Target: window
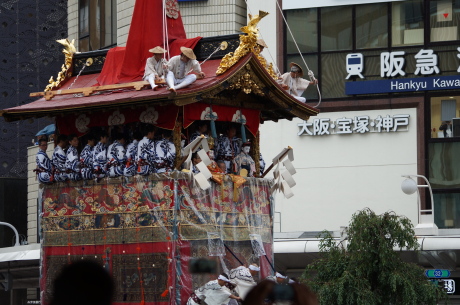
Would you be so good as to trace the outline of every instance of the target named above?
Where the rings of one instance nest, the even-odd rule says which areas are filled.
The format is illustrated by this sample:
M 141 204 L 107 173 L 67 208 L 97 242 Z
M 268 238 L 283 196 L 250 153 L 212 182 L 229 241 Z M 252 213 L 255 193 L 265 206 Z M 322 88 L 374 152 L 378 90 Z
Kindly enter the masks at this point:
M 460 18 L 460 1 L 456 0 L 440 0 L 436 1 L 430 1 L 430 41 L 434 42 L 443 41 L 450 41 L 459 39 L 459 35 L 458 31 Z
M 352 6 L 344 6 L 342 7 L 329 7 L 321 9 L 321 51 L 352 50 Z
M 392 46 L 416 45 L 424 43 L 424 35 L 423 0 L 410 0 L 406 1 L 392 3 Z
M 371 48 L 379 48 L 388 46 L 388 7 L 386 3 L 378 3 L 380 4 L 362 5 L 356 6 L 356 49 Z
M 79 0 L 79 51 L 83 52 L 105 48 L 110 46 L 116 44 L 116 0 Z
M 301 10 L 288 10 L 286 13 L 286 19 L 294 37 L 297 44 L 301 52 L 315 52 L 318 50 L 317 27 L 317 9 L 303 9 Z M 299 53 L 296 47 L 292 36 L 287 29 L 286 34 L 287 53 Z
M 441 193 L 439 194 L 433 194 L 435 203 L 434 210 L 435 223 L 440 229 L 447 228 L 445 229 L 454 228 L 460 228 L 460 193 Z
M 446 97 L 439 97 L 431 98 L 431 138 L 445 138 L 460 137 L 460 96 L 448 96 Z

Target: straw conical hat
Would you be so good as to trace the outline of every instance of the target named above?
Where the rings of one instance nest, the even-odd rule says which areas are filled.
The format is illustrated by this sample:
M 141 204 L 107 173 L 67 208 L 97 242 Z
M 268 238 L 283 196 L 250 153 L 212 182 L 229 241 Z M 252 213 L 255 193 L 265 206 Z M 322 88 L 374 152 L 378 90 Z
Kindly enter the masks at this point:
M 192 49 L 185 47 L 180 47 L 181 52 L 187 57 L 194 60 L 196 59 L 196 57 Z
M 168 52 L 161 47 L 159 46 L 157 46 L 153 48 L 148 51 L 155 54 L 162 54 Z

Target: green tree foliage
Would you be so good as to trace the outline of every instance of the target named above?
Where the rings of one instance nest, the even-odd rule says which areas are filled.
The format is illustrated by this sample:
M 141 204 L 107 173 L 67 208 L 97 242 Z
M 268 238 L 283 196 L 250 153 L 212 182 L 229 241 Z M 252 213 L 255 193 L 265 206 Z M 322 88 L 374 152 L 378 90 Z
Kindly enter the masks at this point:
M 408 218 L 402 216 L 398 216 L 393 212 L 388 212 L 378 216 L 368 208 L 354 214 L 348 228 L 347 246 L 345 250 L 343 243 L 339 245 L 326 230 L 323 234 L 320 244 L 321 258 L 308 266 L 302 278 L 318 295 L 322 305 L 374 305 L 387 304 L 396 305 L 400 304 L 407 305 L 437 304 L 438 300 L 446 298 L 446 294 L 424 276 L 424 270 L 415 264 L 401 261 L 399 250 L 417 250 L 418 246 L 412 224 Z

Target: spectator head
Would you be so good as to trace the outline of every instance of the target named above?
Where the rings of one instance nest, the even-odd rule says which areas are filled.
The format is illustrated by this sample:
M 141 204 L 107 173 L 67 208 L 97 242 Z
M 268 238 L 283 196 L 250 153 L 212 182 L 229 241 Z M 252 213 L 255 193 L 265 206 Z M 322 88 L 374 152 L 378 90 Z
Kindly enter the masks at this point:
M 111 305 L 114 291 L 113 280 L 107 271 L 98 263 L 88 260 L 79 260 L 64 267 L 54 281 L 53 296 L 50 305 Z

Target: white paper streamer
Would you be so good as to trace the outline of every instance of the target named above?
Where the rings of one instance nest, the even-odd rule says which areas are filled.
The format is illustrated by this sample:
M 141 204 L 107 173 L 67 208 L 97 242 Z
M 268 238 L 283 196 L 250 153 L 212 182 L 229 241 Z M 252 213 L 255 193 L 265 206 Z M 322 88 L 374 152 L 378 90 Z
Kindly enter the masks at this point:
M 272 162 L 273 164 L 277 164 L 279 162 L 283 160 L 281 159 L 280 161 L 281 156 L 285 153 L 286 153 L 288 149 L 286 148 L 285 148 L 274 158 L 273 158 Z
M 279 164 L 277 161 L 277 164 L 274 171 L 273 170 L 274 178 L 277 179 L 279 178 Z
M 288 170 L 291 175 L 297 174 L 296 173 L 296 171 L 293 165 L 289 159 L 286 159 L 283 163 L 283 164 L 287 170 Z
M 184 147 L 183 151 L 184 155 L 189 153 L 189 151 L 191 151 L 193 147 L 195 147 L 203 138 L 200 137 L 202 136 L 195 138 L 194 140 L 185 147 Z
M 293 178 L 291 174 L 290 175 L 289 171 L 283 171 L 282 176 L 289 186 L 291 188 L 295 186 L 296 184 L 296 183 Z
M 205 164 L 203 163 L 205 162 L 199 162 L 199 163 L 195 165 L 200 172 L 206 179 L 210 179 L 212 176 L 211 172 L 209 170 Z
M 283 181 L 282 184 L 281 189 L 285 197 L 288 199 L 292 197 L 293 197 L 294 194 L 292 192 L 286 181 Z
M 206 190 L 210 188 L 211 186 L 211 185 L 204 175 L 201 173 L 199 173 L 194 175 L 195 180 L 198 184 L 202 190 Z
M 210 164 L 211 164 L 211 160 L 204 149 L 198 151 L 198 154 L 204 164 L 207 166 Z
M 294 155 L 293 150 L 294 149 L 290 148 L 288 154 L 288 158 L 291 162 L 294 161 Z

